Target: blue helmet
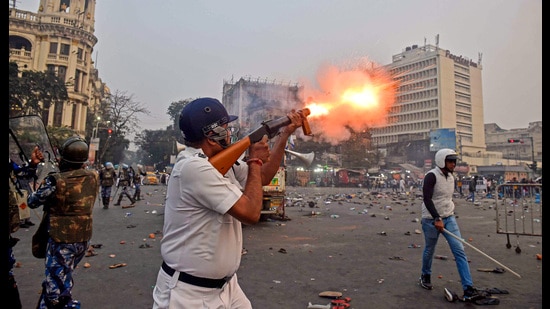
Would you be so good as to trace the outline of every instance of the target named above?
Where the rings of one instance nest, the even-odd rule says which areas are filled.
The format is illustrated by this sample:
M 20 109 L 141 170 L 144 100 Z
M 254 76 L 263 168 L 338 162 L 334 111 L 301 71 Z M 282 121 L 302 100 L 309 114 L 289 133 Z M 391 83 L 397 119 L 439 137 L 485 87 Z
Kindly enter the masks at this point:
M 179 126 L 184 135 L 185 140 L 192 142 L 196 142 L 202 140 L 210 132 L 218 127 L 236 120 L 238 117 L 233 115 L 229 115 L 226 109 L 219 100 L 212 98 L 199 98 L 188 103 L 182 110 L 179 117 Z

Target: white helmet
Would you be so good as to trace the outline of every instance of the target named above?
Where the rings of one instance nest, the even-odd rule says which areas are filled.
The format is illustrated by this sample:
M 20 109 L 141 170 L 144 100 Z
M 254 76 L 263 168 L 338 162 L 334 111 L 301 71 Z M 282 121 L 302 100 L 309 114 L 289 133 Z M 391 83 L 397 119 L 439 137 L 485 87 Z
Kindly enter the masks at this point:
M 435 155 L 435 163 L 437 167 L 441 168 L 445 168 L 445 160 L 448 159 L 452 160 L 456 160 L 458 157 L 457 153 L 453 150 L 452 149 L 444 148 L 445 149 L 440 149 Z

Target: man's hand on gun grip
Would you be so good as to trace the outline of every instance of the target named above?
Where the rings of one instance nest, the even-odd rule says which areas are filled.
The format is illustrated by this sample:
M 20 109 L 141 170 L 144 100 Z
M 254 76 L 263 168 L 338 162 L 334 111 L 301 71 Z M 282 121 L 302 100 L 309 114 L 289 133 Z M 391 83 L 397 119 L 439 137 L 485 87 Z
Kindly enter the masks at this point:
M 302 113 L 300 113 L 293 109 L 287 115 L 291 121 L 291 123 L 284 128 L 284 131 L 290 134 L 291 134 L 298 128 L 302 126 L 303 122 L 306 118 Z

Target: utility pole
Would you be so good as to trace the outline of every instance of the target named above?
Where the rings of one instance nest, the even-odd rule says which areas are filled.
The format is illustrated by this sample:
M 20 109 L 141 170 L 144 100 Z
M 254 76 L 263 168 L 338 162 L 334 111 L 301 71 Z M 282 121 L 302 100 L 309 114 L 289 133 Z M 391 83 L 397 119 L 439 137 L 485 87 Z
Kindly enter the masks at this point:
M 535 161 L 534 154 L 534 149 L 533 140 L 532 136 L 528 136 L 528 137 L 530 140 L 531 145 L 532 159 L 532 165 L 530 166 L 533 171 L 533 175 L 534 174 L 536 173 L 537 165 L 537 161 Z

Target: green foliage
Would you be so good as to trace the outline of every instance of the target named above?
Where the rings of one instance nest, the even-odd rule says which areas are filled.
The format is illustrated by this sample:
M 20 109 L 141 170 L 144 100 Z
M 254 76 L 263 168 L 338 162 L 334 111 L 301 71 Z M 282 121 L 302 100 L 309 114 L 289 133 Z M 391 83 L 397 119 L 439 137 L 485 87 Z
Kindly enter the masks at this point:
M 175 125 L 175 128 L 179 128 L 178 127 L 179 116 L 183 107 L 195 99 L 187 98 L 189 99 L 181 100 L 176 102 L 172 102 L 168 108 L 167 114 L 168 114 Z
M 34 114 L 41 115 L 43 109 L 49 109 L 54 103 L 62 103 L 68 99 L 68 95 L 66 87 L 63 81 L 53 74 L 45 72 L 33 71 L 26 71 L 20 72 L 18 66 L 15 62 L 9 62 L 9 105 L 10 117 L 22 115 L 29 115 Z
M 147 165 L 162 165 L 164 166 L 170 163 L 170 155 L 177 155 L 176 143 L 178 136 L 182 137 L 178 130 L 170 130 L 145 130 L 137 135 L 134 141 L 138 147 L 138 156 L 141 160 L 142 164 Z
M 69 127 L 66 126 L 62 127 L 58 127 L 48 126 L 46 129 L 51 143 L 53 148 L 55 149 L 59 149 L 66 140 L 70 137 L 77 135 L 77 134 L 74 130 Z

